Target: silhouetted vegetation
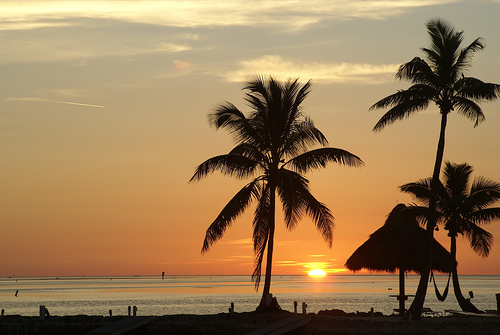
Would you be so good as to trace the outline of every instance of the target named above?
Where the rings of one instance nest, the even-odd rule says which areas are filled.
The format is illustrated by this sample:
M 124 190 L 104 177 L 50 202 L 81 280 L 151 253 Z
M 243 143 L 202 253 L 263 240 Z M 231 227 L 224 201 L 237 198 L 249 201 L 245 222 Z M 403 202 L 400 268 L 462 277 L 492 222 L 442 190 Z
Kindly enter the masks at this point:
M 466 77 L 465 73 L 471 65 L 474 54 L 484 48 L 482 39 L 478 38 L 462 49 L 463 32 L 457 32 L 447 23 L 438 19 L 432 19 L 426 25 L 431 42 L 429 48 L 421 48 L 427 60 L 416 57 L 410 61 L 400 66 L 396 74 L 396 79 L 404 79 L 409 81 L 413 84 L 407 89 L 399 91 L 375 103 L 370 109 L 390 108 L 382 117 L 374 127 L 373 131 L 380 131 L 386 126 L 394 122 L 408 117 L 427 108 L 433 102 L 438 108 L 441 115 L 441 124 L 438 144 L 431 185 L 431 190 L 429 198 L 429 219 L 426 227 L 428 234 L 427 242 L 425 247 L 426 259 L 415 298 L 411 307 L 413 319 L 420 319 L 425 298 L 431 265 L 432 243 L 431 243 L 436 222 L 437 189 L 445 145 L 445 133 L 448 115 L 453 111 L 473 121 L 475 126 L 484 120 L 484 115 L 478 103 L 497 99 L 500 93 L 500 84 L 485 83 L 478 79 L 471 77 Z
M 227 101 L 217 106 L 213 112 L 209 114 L 209 122 L 217 129 L 223 128 L 233 136 L 236 145 L 229 153 L 210 158 L 197 167 L 191 181 L 199 180 L 215 171 L 241 179 L 252 178 L 227 204 L 206 231 L 202 252 L 207 252 L 213 243 L 222 237 L 226 229 L 255 201 L 256 205 L 253 222 L 253 240 L 255 259 L 255 267 L 252 277 L 257 291 L 260 282 L 262 264 L 267 247 L 265 279 L 262 299 L 258 309 L 264 311 L 269 303 L 275 227 L 276 194 L 281 201 L 284 213 L 284 223 L 287 229 L 291 230 L 297 225 L 304 213 L 310 216 L 327 244 L 331 246 L 333 237 L 334 219 L 328 207 L 316 199 L 311 193 L 308 180 L 302 175 L 311 170 L 324 167 L 330 162 L 351 166 L 360 166 L 364 163 L 360 158 L 342 149 L 327 147 L 327 139 L 314 125 L 313 121 L 302 113 L 301 105 L 310 91 L 310 81 L 301 87 L 297 79 L 282 83 L 270 77 L 267 81 L 262 76 L 249 81 L 244 88 L 246 92 L 245 100 L 251 110 L 247 115 Z
M 459 285 L 456 257 L 456 239 L 459 234 L 464 236 L 469 240 L 471 248 L 480 256 L 487 257 L 492 246 L 493 236 L 480 226 L 500 219 L 500 207 L 490 208 L 494 203 L 500 200 L 500 183 L 488 179 L 481 176 L 475 178 L 471 185 L 472 166 L 465 163 L 457 164 L 445 162 L 443 173 L 443 182 L 438 182 L 437 199 L 437 223 L 442 224 L 447 231 L 451 241 L 450 252 L 455 262 L 452 272 L 454 292 L 459 304 L 464 311 L 475 312 L 480 312 L 469 300 L 464 298 Z M 424 205 L 429 205 L 432 178 L 428 178 L 409 183 L 401 186 L 401 190 L 412 195 Z

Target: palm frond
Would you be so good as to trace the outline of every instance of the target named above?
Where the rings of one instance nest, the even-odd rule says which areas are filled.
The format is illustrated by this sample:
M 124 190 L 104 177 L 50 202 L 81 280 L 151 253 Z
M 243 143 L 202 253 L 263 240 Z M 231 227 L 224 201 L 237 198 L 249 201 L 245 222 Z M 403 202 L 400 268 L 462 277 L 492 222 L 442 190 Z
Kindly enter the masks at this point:
M 395 93 L 384 98 L 380 100 L 369 108 L 369 110 L 379 109 L 383 108 L 392 107 L 400 105 L 408 105 L 414 102 L 420 104 L 422 100 L 432 100 L 439 95 L 439 91 L 431 86 L 423 84 L 415 84 L 405 90 L 400 90 Z
M 299 89 L 298 77 L 297 79 L 288 82 L 286 93 L 282 101 L 287 105 L 283 108 L 289 111 L 287 114 L 287 118 L 285 128 L 285 134 L 291 133 L 295 127 L 298 121 L 302 119 L 301 105 L 310 92 L 312 83 L 311 80 L 308 81 Z
M 292 230 L 300 220 L 305 212 L 306 204 L 303 194 L 310 194 L 309 185 L 309 181 L 301 175 L 295 172 L 281 168 L 278 172 L 277 179 L 277 192 L 283 207 L 285 225 L 290 230 Z
M 234 155 L 246 157 L 258 162 L 262 165 L 262 164 L 266 164 L 267 160 L 267 158 L 258 148 L 253 145 L 249 143 L 242 143 L 233 148 L 229 153 L 229 155 Z
M 333 236 L 334 222 L 334 218 L 329 208 L 324 204 L 320 202 L 309 192 L 302 194 L 302 196 L 306 202 L 306 213 L 312 218 L 315 223 L 317 229 L 327 243 L 330 248 L 332 246 Z
M 443 174 L 444 180 L 444 186 L 448 191 L 451 197 L 455 197 L 466 196 L 468 192 L 469 188 L 470 181 L 470 177 L 473 171 L 473 167 L 466 163 L 458 164 L 447 161 L 444 164 Z
M 209 123 L 217 129 L 227 127 L 232 127 L 242 121 L 247 120 L 244 114 L 235 106 L 231 103 L 226 101 L 226 102 L 220 104 L 215 107 L 213 112 L 208 115 Z
M 321 131 L 315 127 L 313 121 L 307 118 L 302 122 L 298 123 L 291 129 L 289 134 L 283 143 L 283 145 L 280 149 L 279 155 L 283 158 L 287 156 L 292 157 L 297 155 L 309 149 L 310 147 L 318 144 L 324 146 L 328 144 L 327 139 Z
M 327 243 L 330 248 L 332 244 L 334 224 L 334 218 L 327 206 L 320 202 L 312 195 L 308 186 L 308 180 L 297 173 L 289 170 L 281 169 L 279 173 L 279 179 L 277 187 L 278 193 L 282 203 L 285 216 L 285 221 L 286 227 L 290 230 L 294 229 L 296 225 L 304 213 L 311 217 L 314 222 L 317 229 Z
M 398 69 L 396 73 L 396 79 L 401 80 L 403 79 L 408 80 L 416 84 L 423 84 L 427 85 L 436 86 L 438 82 L 438 79 L 429 66 L 424 60 L 418 57 L 415 57 L 409 62 L 402 64 Z
M 406 207 L 405 211 L 406 211 L 409 219 L 415 219 L 421 226 L 425 227 L 429 220 L 429 210 L 428 206 L 419 206 L 415 204 L 407 204 Z M 443 219 L 439 212 L 437 212 L 437 222 L 439 222 Z
M 300 89 L 295 96 L 294 100 L 293 107 L 292 107 L 295 112 L 300 111 L 300 107 L 302 103 L 311 91 L 312 80 L 308 80 Z M 296 83 L 299 80 L 297 79 Z
M 262 135 L 254 125 L 254 120 L 248 118 L 232 104 L 228 102 L 225 102 L 215 107 L 213 112 L 208 115 L 209 123 L 217 129 L 223 128 L 228 130 L 233 137 L 236 143 L 246 142 L 251 143 L 260 143 L 263 139 Z
M 207 252 L 214 243 L 223 236 L 225 231 L 239 215 L 241 215 L 254 199 L 259 197 L 259 180 L 254 180 L 241 189 L 228 203 L 209 227 L 206 232 L 205 238 L 203 243 L 202 252 L 203 253 Z
M 471 247 L 479 256 L 486 258 L 488 256 L 490 251 L 493 244 L 493 235 L 482 228 L 474 224 L 470 224 L 468 228 L 463 232 L 468 239 Z
M 486 208 L 469 214 L 468 218 L 473 222 L 479 225 L 486 224 L 488 224 L 494 221 L 500 220 L 500 210 L 499 206 L 494 208 Z
M 400 186 L 400 191 L 411 195 L 423 203 L 428 204 L 430 198 L 431 192 L 431 188 L 432 178 L 428 178 L 426 179 L 422 179 L 415 182 L 405 184 Z
M 456 83 L 456 88 L 461 96 L 472 99 L 478 102 L 483 101 L 492 101 L 500 97 L 500 85 L 492 83 L 486 83 L 478 79 L 469 77 L 465 77 Z
M 484 177 L 480 176 L 475 178 L 470 190 L 469 200 L 474 203 L 477 209 L 482 209 L 487 207 L 499 201 L 500 199 L 500 183 Z
M 385 113 L 373 128 L 374 132 L 380 131 L 388 125 L 400 120 L 407 118 L 423 109 L 427 108 L 429 103 L 429 99 L 425 98 L 419 98 L 418 100 L 408 99 L 410 100 L 395 106 Z
M 475 103 L 475 102 L 463 97 L 457 96 L 454 99 L 454 106 L 457 113 L 473 121 L 474 121 L 474 127 L 485 120 L 485 117 L 480 106 Z
M 422 50 L 426 55 L 433 67 L 433 72 L 437 74 L 439 77 L 448 81 L 452 81 L 456 79 L 456 71 L 453 70 L 456 65 L 456 61 L 459 55 L 459 51 L 460 45 L 463 39 L 463 32 L 456 32 L 452 26 L 443 20 L 434 19 L 427 22 L 427 28 L 431 41 L 431 45 L 430 49 L 423 48 Z
M 213 157 L 200 164 L 195 170 L 194 174 L 188 182 L 198 181 L 209 174 L 218 171 L 224 174 L 236 177 L 237 178 L 245 178 L 252 175 L 258 165 L 258 162 L 251 158 L 239 155 L 230 154 L 226 154 Z
M 466 47 L 461 50 L 459 55 L 457 58 L 455 67 L 458 75 L 462 73 L 468 69 L 471 65 L 474 53 L 481 50 L 485 48 L 483 40 L 480 36 Z
M 333 148 L 325 147 L 327 148 L 320 148 L 312 150 L 290 159 L 285 165 L 289 165 L 297 172 L 301 173 L 322 167 L 326 167 L 327 163 L 332 162 L 353 167 L 360 167 L 365 163 L 357 156 L 343 149 Z

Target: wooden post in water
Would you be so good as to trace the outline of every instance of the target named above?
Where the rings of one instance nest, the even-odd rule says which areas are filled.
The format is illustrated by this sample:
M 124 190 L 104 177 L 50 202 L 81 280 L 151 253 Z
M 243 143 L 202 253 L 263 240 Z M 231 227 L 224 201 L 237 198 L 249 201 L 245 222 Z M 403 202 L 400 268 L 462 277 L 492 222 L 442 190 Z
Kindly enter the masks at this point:
M 399 298 L 398 296 L 399 304 L 399 312 L 402 317 L 405 313 L 405 298 L 406 300 L 405 291 L 405 285 L 404 280 L 405 282 L 404 274 L 405 276 L 405 271 L 401 266 L 399 269 Z
M 45 307 L 44 305 L 40 305 L 39 308 L 39 313 L 40 319 L 42 322 L 45 321 Z
M 497 313 L 500 314 L 500 293 L 496 293 L 495 296 L 496 296 L 497 308 Z

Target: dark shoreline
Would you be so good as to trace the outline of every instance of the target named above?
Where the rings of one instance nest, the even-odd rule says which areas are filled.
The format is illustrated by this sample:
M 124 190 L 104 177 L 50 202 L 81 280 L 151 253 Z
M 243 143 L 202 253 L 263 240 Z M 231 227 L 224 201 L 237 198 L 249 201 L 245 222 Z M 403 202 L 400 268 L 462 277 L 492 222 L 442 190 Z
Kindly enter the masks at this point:
M 328 312 L 312 313 L 307 315 L 312 320 L 309 324 L 290 333 L 298 335 L 327 334 L 438 334 L 448 335 L 473 334 L 500 334 L 500 317 L 469 316 L 465 317 L 450 316 L 440 317 L 425 317 L 418 321 L 406 321 L 396 316 L 369 316 L 368 312 L 349 316 L 338 316 Z M 245 313 L 224 313 L 213 315 L 169 315 L 153 317 L 151 322 L 127 334 L 182 334 L 235 335 L 244 334 L 272 324 L 293 316 L 290 312 L 262 314 L 251 312 Z M 4 334 L 15 333 L 24 334 L 24 326 L 28 335 L 34 334 L 67 335 L 85 335 L 87 332 L 127 317 L 123 316 L 87 316 L 83 315 L 71 316 L 52 316 L 42 322 L 39 317 L 29 316 L 7 316 L 0 319 L 0 334 Z

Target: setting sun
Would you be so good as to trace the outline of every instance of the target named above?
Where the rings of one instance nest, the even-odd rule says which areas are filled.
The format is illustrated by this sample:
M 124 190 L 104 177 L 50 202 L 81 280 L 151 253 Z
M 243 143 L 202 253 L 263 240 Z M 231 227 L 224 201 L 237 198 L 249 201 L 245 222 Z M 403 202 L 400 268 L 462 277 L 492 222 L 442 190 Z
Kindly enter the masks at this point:
M 316 269 L 312 270 L 308 273 L 310 277 L 311 276 L 316 276 L 314 277 L 324 276 L 326 275 L 325 271 L 324 271 L 320 269 Z

